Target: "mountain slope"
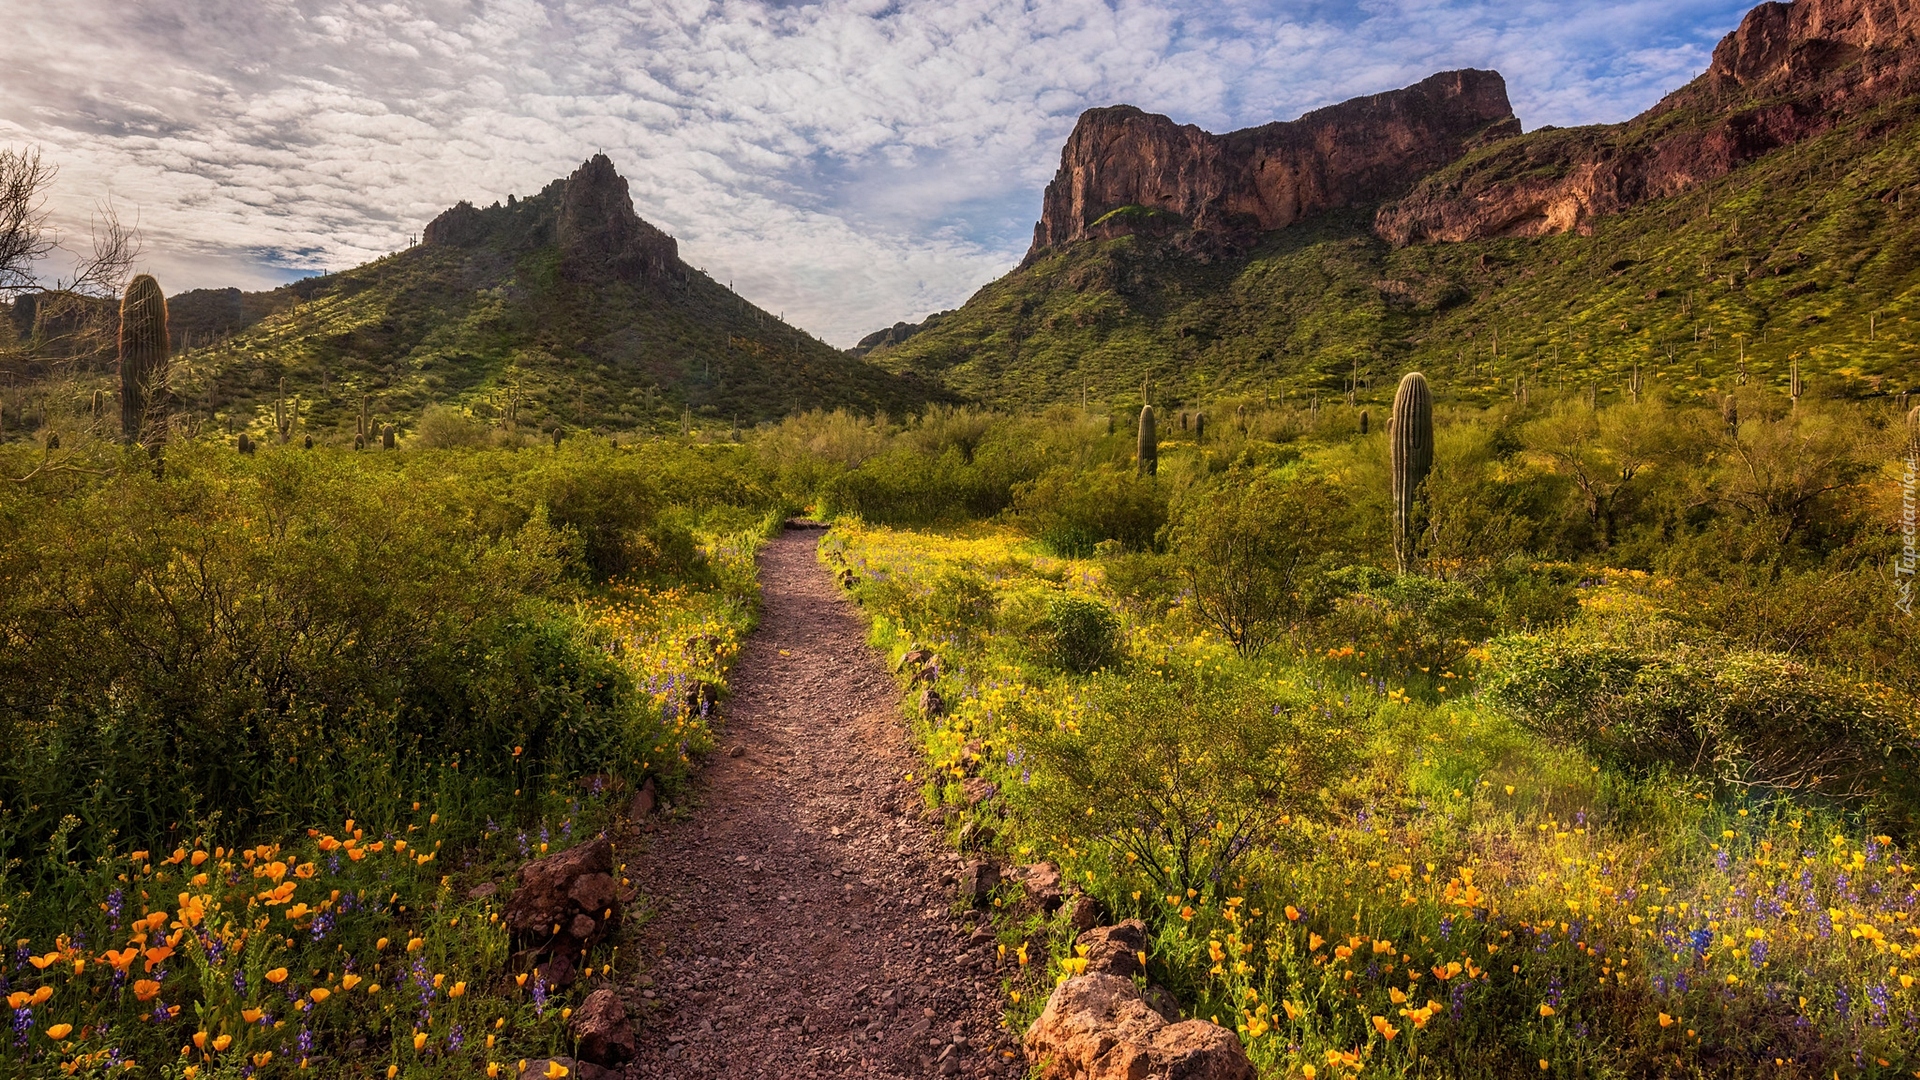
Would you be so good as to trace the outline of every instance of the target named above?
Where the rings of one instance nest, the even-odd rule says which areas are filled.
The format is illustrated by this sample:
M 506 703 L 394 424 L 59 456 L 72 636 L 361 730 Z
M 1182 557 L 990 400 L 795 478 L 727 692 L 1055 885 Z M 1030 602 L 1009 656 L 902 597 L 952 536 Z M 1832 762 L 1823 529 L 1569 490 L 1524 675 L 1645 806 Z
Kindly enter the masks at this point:
M 1482 398 L 1511 392 L 1516 378 L 1616 392 L 1636 364 L 1650 379 L 1704 391 L 1737 381 L 1743 349 L 1751 380 L 1784 384 L 1797 357 L 1814 393 L 1861 393 L 1920 384 L 1920 235 L 1903 203 L 1920 192 L 1920 102 L 1858 56 L 1852 68 L 1823 67 L 1806 85 L 1767 83 L 1770 102 L 1792 101 L 1803 121 L 1792 142 L 1700 176 L 1662 196 L 1651 191 L 1567 217 L 1565 227 L 1465 230 L 1458 237 L 1398 236 L 1381 226 L 1396 209 L 1470 186 L 1482 193 L 1558 175 L 1553 168 L 1516 167 L 1516 160 L 1565 160 L 1612 140 L 1675 137 L 1754 107 L 1728 103 L 1726 115 L 1666 107 L 1656 118 L 1603 129 L 1543 130 L 1476 148 L 1418 181 L 1400 201 L 1330 210 L 1262 234 L 1250 253 L 1195 257 L 1176 231 L 1150 230 L 1047 247 L 934 326 L 868 357 L 891 370 L 916 373 L 976 400 L 1034 405 L 1081 398 L 1138 406 L 1142 379 L 1152 379 L 1156 401 L 1185 402 L 1238 393 L 1338 396 L 1358 368 L 1364 400 L 1384 401 L 1401 371 L 1423 368 L 1450 394 Z M 1781 55 L 1820 52 L 1804 40 Z
M 812 407 L 904 410 L 929 399 L 928 388 L 849 357 L 755 307 L 679 259 L 674 241 L 635 215 L 623 179 L 598 155 L 565 180 L 556 181 L 536 196 L 483 209 L 461 203 L 428 225 L 421 245 L 357 268 L 256 296 L 210 292 L 177 298 L 188 325 L 217 334 L 223 314 L 245 327 L 184 356 L 175 396 L 182 409 L 222 429 L 257 428 L 269 418 L 283 378 L 309 432 L 351 438 L 363 394 L 371 395 L 374 420 L 409 426 L 429 404 L 458 405 L 482 419 L 497 419 L 513 408 L 520 426 L 629 430 L 676 423 L 684 410 L 713 423 L 749 423 Z

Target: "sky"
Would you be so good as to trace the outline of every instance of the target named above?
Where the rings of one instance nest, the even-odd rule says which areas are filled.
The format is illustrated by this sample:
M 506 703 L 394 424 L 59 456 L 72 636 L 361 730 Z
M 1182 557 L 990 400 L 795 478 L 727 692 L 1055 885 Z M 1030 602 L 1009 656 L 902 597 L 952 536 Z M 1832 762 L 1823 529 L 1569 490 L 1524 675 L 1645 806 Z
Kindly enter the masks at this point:
M 84 245 L 90 215 L 103 199 L 140 225 L 145 265 L 171 294 L 198 287 L 262 288 L 320 271 L 344 269 L 400 248 L 444 207 L 534 192 L 601 150 L 629 180 L 638 214 L 677 237 L 682 257 L 761 306 L 841 347 L 882 326 L 952 307 L 1020 261 L 1072 124 L 1083 109 L 1125 102 L 1218 132 L 1256 125 L 1461 67 L 1499 69 L 1525 127 L 1623 121 L 1696 75 L 1748 5 L 1715 1 L 1430 0 L 1137 2 L 1133 0 L 665 0 L 610 3 L 526 0 L 0 0 L 0 146 L 33 146 L 61 170 L 47 207 L 68 243 Z

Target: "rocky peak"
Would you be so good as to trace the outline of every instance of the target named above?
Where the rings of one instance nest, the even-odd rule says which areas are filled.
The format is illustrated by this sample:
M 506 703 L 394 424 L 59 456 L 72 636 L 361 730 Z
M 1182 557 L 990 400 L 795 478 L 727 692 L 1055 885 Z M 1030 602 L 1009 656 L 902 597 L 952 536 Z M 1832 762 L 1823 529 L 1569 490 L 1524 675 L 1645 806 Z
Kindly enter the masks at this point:
M 1401 201 L 1380 209 L 1375 231 L 1396 245 L 1427 241 L 1463 241 L 1498 236 L 1536 236 L 1568 231 L 1589 232 L 1595 219 L 1646 201 L 1681 194 L 1776 149 L 1819 135 L 1865 110 L 1914 91 L 1920 63 L 1920 0 L 1800 0 L 1794 3 L 1766 3 L 1749 11 L 1738 28 L 1718 44 L 1709 70 L 1645 113 L 1623 124 L 1566 131 L 1541 130 L 1423 181 Z
M 1261 235 L 1324 209 L 1375 201 L 1404 190 L 1421 176 L 1452 161 L 1483 141 L 1519 133 L 1500 74 L 1489 71 L 1464 70 L 1435 75 L 1413 86 L 1320 109 L 1293 120 L 1218 135 L 1125 105 L 1084 112 L 1063 150 L 1060 169 L 1046 191 L 1029 261 L 1048 248 L 1084 239 L 1140 233 L 1167 233 L 1198 252 L 1244 248 Z
M 678 259 L 676 241 L 635 214 L 626 179 L 620 176 L 605 154 L 596 154 L 568 177 L 562 190 L 556 237 L 561 248 L 563 273 L 576 278 L 611 276 L 626 280 L 663 280 L 684 277 L 684 266 Z
M 480 208 L 464 200 L 438 215 L 424 230 L 423 241 L 428 246 L 473 247 L 490 242 L 515 247 L 526 245 L 556 245 L 560 248 L 562 273 L 571 280 L 684 281 L 687 269 L 677 256 L 677 241 L 636 215 L 626 181 L 604 154 L 595 154 L 564 180 L 555 181 L 533 198 Z

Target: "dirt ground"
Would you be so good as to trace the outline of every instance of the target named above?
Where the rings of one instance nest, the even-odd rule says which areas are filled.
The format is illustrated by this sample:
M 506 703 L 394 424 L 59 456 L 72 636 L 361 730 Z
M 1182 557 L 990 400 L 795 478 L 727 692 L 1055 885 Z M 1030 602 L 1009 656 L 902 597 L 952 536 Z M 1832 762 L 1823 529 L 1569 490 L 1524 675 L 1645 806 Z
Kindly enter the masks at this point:
M 1007 1077 L 1024 1075 L 1013 1034 L 1004 1030 L 991 936 L 950 914 L 956 858 L 936 836 L 915 786 L 903 778 L 916 767 L 893 680 L 867 644 L 865 622 L 816 560 L 817 529 L 791 529 L 765 547 L 761 557 L 764 615 L 733 670 L 720 751 L 701 771 L 688 818 L 661 822 L 628 870 L 652 916 L 634 935 L 645 953 L 638 982 L 625 988 L 640 1040 L 629 1077 Z

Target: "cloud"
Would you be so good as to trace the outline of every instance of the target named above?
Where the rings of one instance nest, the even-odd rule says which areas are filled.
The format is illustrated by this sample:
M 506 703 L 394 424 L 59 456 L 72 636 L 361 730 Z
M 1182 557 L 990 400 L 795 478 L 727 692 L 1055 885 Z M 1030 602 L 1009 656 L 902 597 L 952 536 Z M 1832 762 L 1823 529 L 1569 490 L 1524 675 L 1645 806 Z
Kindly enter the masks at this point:
M 1623 120 L 1695 74 L 1743 8 L 1718 0 L 1569 5 L 1531 0 L 1370 0 L 1359 5 L 1233 0 L 1183 4 L 1137 0 L 663 0 L 614 3 L 560 0 L 70 0 L 12 12 L 0 52 L 10 91 L 0 103 L 0 143 L 36 143 L 63 169 L 53 209 L 69 232 L 83 233 L 87 209 L 104 194 L 138 208 L 152 263 L 173 289 L 282 280 L 301 271 L 343 268 L 399 248 L 445 205 L 533 191 L 604 149 L 629 179 L 640 214 L 678 236 L 686 259 L 828 340 L 846 345 L 869 329 L 953 305 L 1019 260 L 1064 139 L 1082 109 L 1124 101 L 1219 131 L 1266 122 L 1461 66 L 1500 68 L 1527 126 Z

